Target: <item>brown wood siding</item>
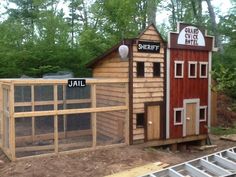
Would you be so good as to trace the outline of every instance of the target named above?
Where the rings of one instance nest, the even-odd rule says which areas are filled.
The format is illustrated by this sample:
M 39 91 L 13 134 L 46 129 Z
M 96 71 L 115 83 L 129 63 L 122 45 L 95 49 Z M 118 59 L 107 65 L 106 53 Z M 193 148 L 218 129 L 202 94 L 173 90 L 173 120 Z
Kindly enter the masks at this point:
M 115 112 L 110 112 L 98 113 L 97 116 L 97 132 L 107 137 L 113 138 L 113 140 L 123 139 L 121 138 L 124 137 L 125 131 L 124 125 L 125 121 L 125 112 L 123 111 L 117 111 Z M 97 107 L 116 106 L 125 105 L 125 99 L 126 101 L 125 92 L 126 94 L 125 86 L 120 84 L 103 84 L 99 85 L 99 83 L 96 87 L 96 98 L 97 100 L 96 105 Z
M 128 78 L 128 60 L 124 61 L 120 59 L 120 57 L 118 53 L 118 51 L 115 51 L 99 62 L 93 70 L 93 77 L 96 78 Z
M 105 58 L 97 63 L 95 68 L 93 68 L 93 78 L 128 78 L 128 74 L 129 66 L 128 60 L 122 61 L 118 53 L 118 51 L 114 51 L 109 55 Z M 125 119 L 125 112 L 118 111 L 116 112 L 111 112 L 101 113 L 97 114 L 97 132 L 105 136 L 110 137 L 116 140 L 123 137 L 125 133 L 124 123 Z M 97 96 L 96 94 L 97 100 L 97 107 L 113 105 L 115 106 L 118 105 L 125 105 L 125 89 L 124 85 L 121 86 L 116 84 L 112 85 L 112 84 L 107 85 L 103 84 L 101 85 L 97 85 Z
M 156 102 L 163 102 L 164 94 L 164 74 L 165 76 L 164 69 L 164 45 L 160 36 L 154 27 L 150 26 L 140 37 L 133 46 L 133 140 L 136 141 L 145 139 L 144 128 L 136 128 L 136 113 L 145 113 L 145 103 Z M 160 53 L 146 53 L 138 52 L 137 48 L 137 44 L 138 40 L 143 41 L 155 41 L 161 43 Z M 143 78 L 137 78 L 137 71 L 136 66 L 137 62 L 144 62 L 145 74 Z M 161 62 L 161 77 L 153 77 L 153 62 Z
M 183 132 L 182 125 L 174 125 L 174 108 L 183 108 L 183 100 L 186 99 L 190 99 L 199 98 L 200 100 L 200 106 L 208 106 L 208 78 L 199 78 L 199 62 L 208 62 L 208 52 L 206 51 L 193 51 L 189 50 L 171 49 L 170 56 L 170 138 L 178 138 L 182 137 Z M 184 61 L 184 78 L 174 78 L 174 73 L 175 61 L 177 60 Z M 197 61 L 197 78 L 188 78 L 188 61 Z M 200 134 L 203 134 L 207 133 L 207 127 L 206 129 L 207 122 L 201 122 L 200 125 Z

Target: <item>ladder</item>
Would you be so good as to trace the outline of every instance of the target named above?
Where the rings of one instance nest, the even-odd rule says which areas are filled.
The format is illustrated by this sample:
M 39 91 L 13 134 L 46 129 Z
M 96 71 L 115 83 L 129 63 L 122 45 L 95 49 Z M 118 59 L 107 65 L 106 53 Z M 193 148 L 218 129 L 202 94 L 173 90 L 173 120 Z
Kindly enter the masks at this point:
M 234 147 L 218 152 L 199 158 L 170 167 L 169 168 L 154 172 L 141 176 L 139 177 L 236 177 L 236 147 Z

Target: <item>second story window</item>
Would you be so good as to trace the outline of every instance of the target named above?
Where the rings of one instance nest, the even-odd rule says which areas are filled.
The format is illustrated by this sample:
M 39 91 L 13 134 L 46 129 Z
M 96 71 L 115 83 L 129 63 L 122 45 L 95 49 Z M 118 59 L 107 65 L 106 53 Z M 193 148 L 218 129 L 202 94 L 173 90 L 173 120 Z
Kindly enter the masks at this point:
M 144 66 L 144 62 L 137 62 L 137 67 L 136 65 L 137 73 L 137 77 L 144 77 L 144 72 L 145 74 L 144 70 L 145 72 Z
M 189 61 L 188 70 L 188 77 L 191 78 L 196 78 L 197 76 L 197 62 L 191 61 Z
M 175 66 L 174 71 L 175 69 L 174 74 L 175 72 L 175 78 L 183 78 L 184 74 L 184 61 L 175 61 Z
M 160 77 L 161 73 L 161 66 L 159 62 L 154 62 L 153 65 L 153 77 Z
M 207 78 L 208 72 L 208 68 L 207 70 L 208 63 L 206 62 L 200 62 L 200 66 L 199 77 L 202 78 Z

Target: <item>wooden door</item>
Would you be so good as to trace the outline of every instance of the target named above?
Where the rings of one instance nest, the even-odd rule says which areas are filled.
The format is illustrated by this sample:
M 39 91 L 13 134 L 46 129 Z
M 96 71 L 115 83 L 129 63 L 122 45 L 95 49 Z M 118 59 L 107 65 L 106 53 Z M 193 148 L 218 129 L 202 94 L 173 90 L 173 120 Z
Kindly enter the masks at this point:
M 147 140 L 153 140 L 160 139 L 160 107 L 159 105 L 156 105 L 152 106 L 148 106 L 147 109 Z
M 186 134 L 187 136 L 191 135 L 195 135 L 196 129 L 196 118 L 197 104 L 195 103 L 187 103 L 186 106 Z

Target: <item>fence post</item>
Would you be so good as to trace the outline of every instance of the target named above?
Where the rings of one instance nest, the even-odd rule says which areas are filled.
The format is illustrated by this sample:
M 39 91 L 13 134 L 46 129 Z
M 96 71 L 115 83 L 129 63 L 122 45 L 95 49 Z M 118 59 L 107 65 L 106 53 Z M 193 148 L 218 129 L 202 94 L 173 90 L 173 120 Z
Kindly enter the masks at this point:
M 16 159 L 15 142 L 15 126 L 14 109 L 14 84 L 12 81 L 11 84 L 9 92 L 9 107 L 10 123 L 10 150 L 12 159 L 10 160 L 15 161 Z
M 94 149 L 96 147 L 97 133 L 97 129 L 96 125 L 97 121 L 97 114 L 95 113 L 91 113 L 92 117 L 92 134 L 93 140 L 92 145 Z M 96 84 L 91 84 L 91 95 L 90 93 L 92 102 L 91 106 L 92 108 L 96 108 Z
M 56 112 L 56 114 L 54 116 L 54 139 L 55 153 L 58 153 L 58 117 L 57 113 L 58 107 L 58 95 L 57 88 L 57 84 L 55 84 L 53 85 L 54 89 L 54 93 L 53 91 L 54 95 L 54 109 Z

